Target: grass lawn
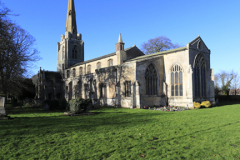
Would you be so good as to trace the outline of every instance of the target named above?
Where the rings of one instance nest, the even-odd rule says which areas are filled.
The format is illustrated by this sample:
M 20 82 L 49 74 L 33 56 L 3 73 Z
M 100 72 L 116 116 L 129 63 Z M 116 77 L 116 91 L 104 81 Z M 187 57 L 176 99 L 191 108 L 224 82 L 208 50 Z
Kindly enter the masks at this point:
M 176 112 L 167 112 L 139 109 L 109 108 L 102 108 L 98 110 L 92 111 L 98 113 L 96 115 L 82 116 L 62 116 L 62 112 L 47 112 L 39 109 L 19 108 L 8 111 L 9 115 L 15 119 L 11 120 L 0 120 L 0 159 L 10 159 L 17 160 L 22 159 L 26 160 L 43 159 L 54 159 L 58 160 L 63 159 L 92 159 L 96 160 L 105 159 L 131 159 L 135 160 L 140 159 L 153 159 L 157 160 L 162 159 L 240 159 L 240 104 L 236 104 L 226 105 L 222 104 L 221 106 L 212 108 L 191 110 Z

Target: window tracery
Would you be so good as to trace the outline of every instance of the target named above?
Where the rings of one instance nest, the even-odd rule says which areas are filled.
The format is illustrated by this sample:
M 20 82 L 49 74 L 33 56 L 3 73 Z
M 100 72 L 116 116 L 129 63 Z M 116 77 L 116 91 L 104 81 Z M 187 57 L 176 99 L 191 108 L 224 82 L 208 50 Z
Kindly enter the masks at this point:
M 202 54 L 199 54 L 195 60 L 194 73 L 195 93 L 195 97 L 206 97 L 206 62 Z
M 171 73 L 171 96 L 183 96 L 183 82 L 182 69 L 179 65 L 175 64 L 172 68 Z
M 157 95 L 158 83 L 158 78 L 157 71 L 154 66 L 153 64 L 150 64 L 147 69 L 145 74 L 146 84 L 146 95 Z

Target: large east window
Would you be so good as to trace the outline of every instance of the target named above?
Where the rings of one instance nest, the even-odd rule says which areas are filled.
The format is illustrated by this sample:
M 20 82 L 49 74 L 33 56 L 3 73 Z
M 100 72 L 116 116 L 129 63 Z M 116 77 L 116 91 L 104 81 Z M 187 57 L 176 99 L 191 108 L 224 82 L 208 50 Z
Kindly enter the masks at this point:
M 202 97 L 202 98 L 206 97 L 206 62 L 202 54 L 200 54 L 196 57 L 194 65 L 194 75 L 195 97 Z
M 177 64 L 173 66 L 171 72 L 171 96 L 183 96 L 183 77 L 182 73 L 183 75 L 182 68 L 178 65 Z
M 153 64 L 150 64 L 147 69 L 145 74 L 146 84 L 146 95 L 157 95 L 158 85 L 158 78 L 157 71 L 154 66 Z

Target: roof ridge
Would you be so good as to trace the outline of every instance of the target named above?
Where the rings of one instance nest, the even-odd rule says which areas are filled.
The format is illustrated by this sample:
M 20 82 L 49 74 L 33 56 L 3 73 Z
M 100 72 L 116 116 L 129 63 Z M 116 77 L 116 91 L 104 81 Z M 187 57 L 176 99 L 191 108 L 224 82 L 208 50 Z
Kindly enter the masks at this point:
M 79 62 L 69 67 L 69 68 L 74 67 L 78 65 L 87 63 L 93 61 L 100 59 L 105 58 L 112 56 L 116 54 L 116 52 L 114 52 L 109 54 L 108 54 L 98 57 L 85 61 L 81 62 Z M 134 46 L 124 49 L 124 51 L 126 51 L 131 49 L 137 46 L 135 46 L 134 44 Z
M 162 54 L 167 53 L 169 53 L 181 50 L 187 49 L 187 48 L 185 45 L 184 47 L 174 48 L 176 49 L 166 50 L 161 52 L 157 52 L 152 54 L 150 54 L 139 56 L 135 58 L 128 60 L 126 61 L 130 61 L 139 59 L 145 57 L 150 57 Z

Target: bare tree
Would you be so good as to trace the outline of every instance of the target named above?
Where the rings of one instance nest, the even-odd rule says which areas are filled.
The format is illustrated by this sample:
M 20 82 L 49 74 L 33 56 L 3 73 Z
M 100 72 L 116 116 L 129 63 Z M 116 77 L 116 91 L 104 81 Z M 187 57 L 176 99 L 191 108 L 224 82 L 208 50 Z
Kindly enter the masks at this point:
M 237 90 L 239 89 L 240 85 L 240 81 L 238 73 L 233 70 L 232 71 L 231 73 L 233 77 L 232 82 L 231 89 L 235 90 L 234 91 L 234 94 L 237 95 Z
M 164 36 L 161 36 L 157 37 L 153 39 L 147 40 L 149 41 L 145 43 L 145 41 L 142 45 L 142 49 L 141 47 L 142 52 L 144 52 L 146 54 L 150 54 L 163 51 L 172 49 L 182 47 L 182 45 L 176 44 L 178 43 L 174 44 L 173 44 L 170 39 Z
M 218 75 L 220 79 L 222 87 L 221 85 L 221 87 L 222 91 L 226 94 L 229 95 L 229 93 L 231 86 L 231 82 L 233 79 L 233 74 L 226 71 L 221 71 Z
M 0 91 L 2 91 L 6 94 L 10 93 L 14 94 L 18 92 L 17 87 L 21 85 L 21 79 L 27 77 L 29 69 L 33 66 L 33 62 L 37 61 L 40 59 L 38 51 L 34 47 L 35 39 L 26 31 L 20 27 L 10 21 L 7 16 L 11 12 L 7 9 L 2 9 L 0 12 Z
M 218 95 L 220 90 L 220 85 L 219 84 L 220 78 L 219 74 L 215 74 L 214 79 L 214 85 L 215 95 Z

